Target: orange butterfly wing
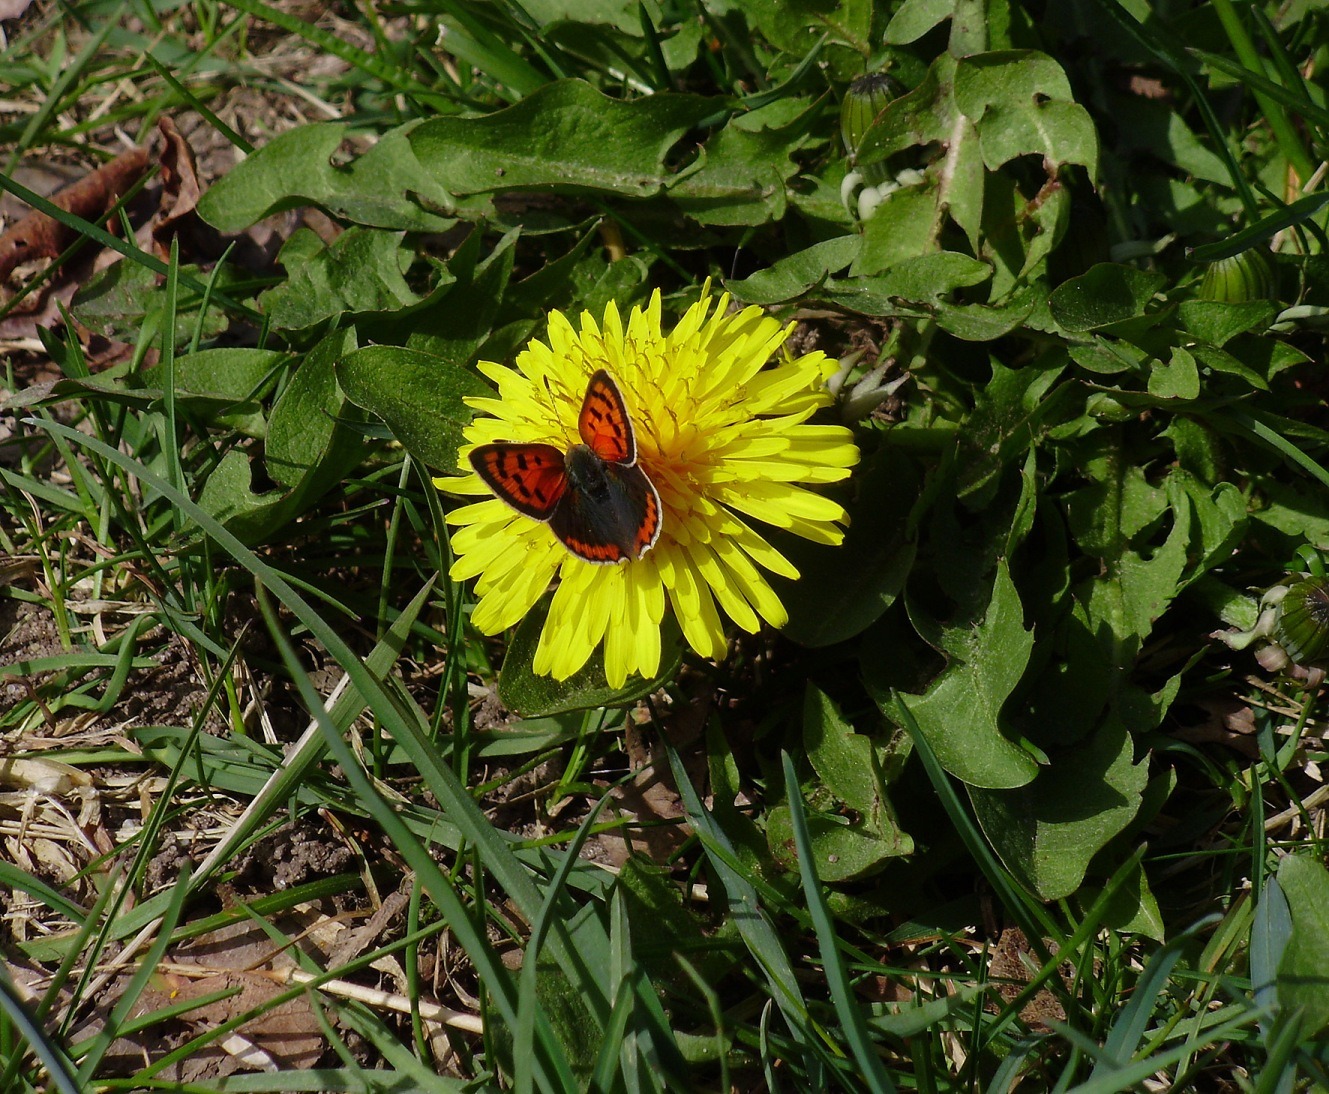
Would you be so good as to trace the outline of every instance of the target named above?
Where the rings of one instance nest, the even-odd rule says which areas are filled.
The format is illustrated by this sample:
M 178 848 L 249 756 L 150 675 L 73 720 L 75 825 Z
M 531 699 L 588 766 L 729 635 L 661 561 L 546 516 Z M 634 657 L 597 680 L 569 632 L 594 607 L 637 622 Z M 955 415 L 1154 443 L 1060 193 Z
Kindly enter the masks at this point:
M 521 514 L 549 524 L 555 536 L 577 557 L 596 564 L 612 564 L 641 558 L 658 540 L 663 522 L 659 493 L 644 470 L 636 465 L 637 451 L 633 426 L 620 388 L 603 368 L 591 375 L 577 422 L 582 445 L 572 445 L 566 453 L 548 444 L 495 443 L 476 447 L 469 456 L 473 468 L 500 499 Z
M 496 443 L 478 446 L 469 454 L 470 464 L 496 495 L 519 513 L 540 521 L 549 521 L 568 486 L 563 452 L 548 444 Z
M 635 436 L 624 398 L 616 383 L 604 368 L 591 375 L 579 416 L 579 433 L 584 443 L 603 460 L 628 466 L 636 463 L 636 447 Z
M 642 505 L 642 515 L 634 538 L 632 559 L 639 558 L 654 546 L 659 537 L 662 525 L 660 497 L 654 485 L 643 470 L 642 475 L 646 489 Z

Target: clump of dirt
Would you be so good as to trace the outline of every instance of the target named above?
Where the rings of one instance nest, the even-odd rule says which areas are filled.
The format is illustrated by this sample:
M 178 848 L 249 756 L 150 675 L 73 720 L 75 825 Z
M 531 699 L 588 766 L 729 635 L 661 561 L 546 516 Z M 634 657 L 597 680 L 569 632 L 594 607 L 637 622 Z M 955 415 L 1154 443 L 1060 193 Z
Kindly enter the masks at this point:
M 32 603 L 0 599 L 0 664 L 11 664 L 57 655 L 64 651 L 52 612 Z M 0 714 L 6 712 L 18 702 L 29 697 L 34 682 L 30 677 L 10 674 L 0 678 Z
M 352 869 L 356 862 L 356 855 L 347 845 L 334 838 L 331 832 L 300 822 L 283 827 L 267 836 L 249 849 L 235 861 L 236 873 L 230 885 L 239 893 L 269 894 L 319 878 L 331 876 Z

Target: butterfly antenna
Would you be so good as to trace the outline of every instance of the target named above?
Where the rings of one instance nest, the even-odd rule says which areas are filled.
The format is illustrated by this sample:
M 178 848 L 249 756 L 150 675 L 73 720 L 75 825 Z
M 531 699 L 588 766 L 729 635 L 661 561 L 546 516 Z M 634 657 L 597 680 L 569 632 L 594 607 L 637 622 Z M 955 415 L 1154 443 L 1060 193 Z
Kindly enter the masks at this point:
M 550 382 L 549 377 L 546 375 L 541 378 L 549 399 L 551 412 L 556 412 L 557 407 L 560 402 L 576 406 L 580 405 L 566 390 L 556 390 Z

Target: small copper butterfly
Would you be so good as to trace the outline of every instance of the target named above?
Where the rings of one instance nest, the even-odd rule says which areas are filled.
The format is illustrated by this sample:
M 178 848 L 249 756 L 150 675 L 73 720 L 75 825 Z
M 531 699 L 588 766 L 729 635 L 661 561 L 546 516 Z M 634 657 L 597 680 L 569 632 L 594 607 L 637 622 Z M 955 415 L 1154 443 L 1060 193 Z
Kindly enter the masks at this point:
M 542 443 L 495 443 L 478 446 L 469 455 L 472 466 L 494 493 L 518 513 L 548 524 L 552 532 L 576 557 L 600 565 L 639 559 L 657 542 L 662 524 L 660 496 L 647 474 L 638 464 L 634 429 L 621 390 L 608 372 L 601 368 L 591 376 L 577 420 L 581 442 L 564 450 Z

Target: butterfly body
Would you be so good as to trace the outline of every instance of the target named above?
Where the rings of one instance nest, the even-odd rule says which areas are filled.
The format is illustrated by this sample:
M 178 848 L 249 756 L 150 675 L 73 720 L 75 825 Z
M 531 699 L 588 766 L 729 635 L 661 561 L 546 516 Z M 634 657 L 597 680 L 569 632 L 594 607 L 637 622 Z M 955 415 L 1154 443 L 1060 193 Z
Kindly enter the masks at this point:
M 577 422 L 582 443 L 571 445 L 565 452 L 549 444 L 498 443 L 479 446 L 470 453 L 471 465 L 498 497 L 519 513 L 548 524 L 552 532 L 574 555 L 592 563 L 609 564 L 639 559 L 656 543 L 662 526 L 659 495 L 646 472 L 638 465 L 635 435 L 625 402 L 617 385 L 605 370 L 598 370 L 590 379 Z

